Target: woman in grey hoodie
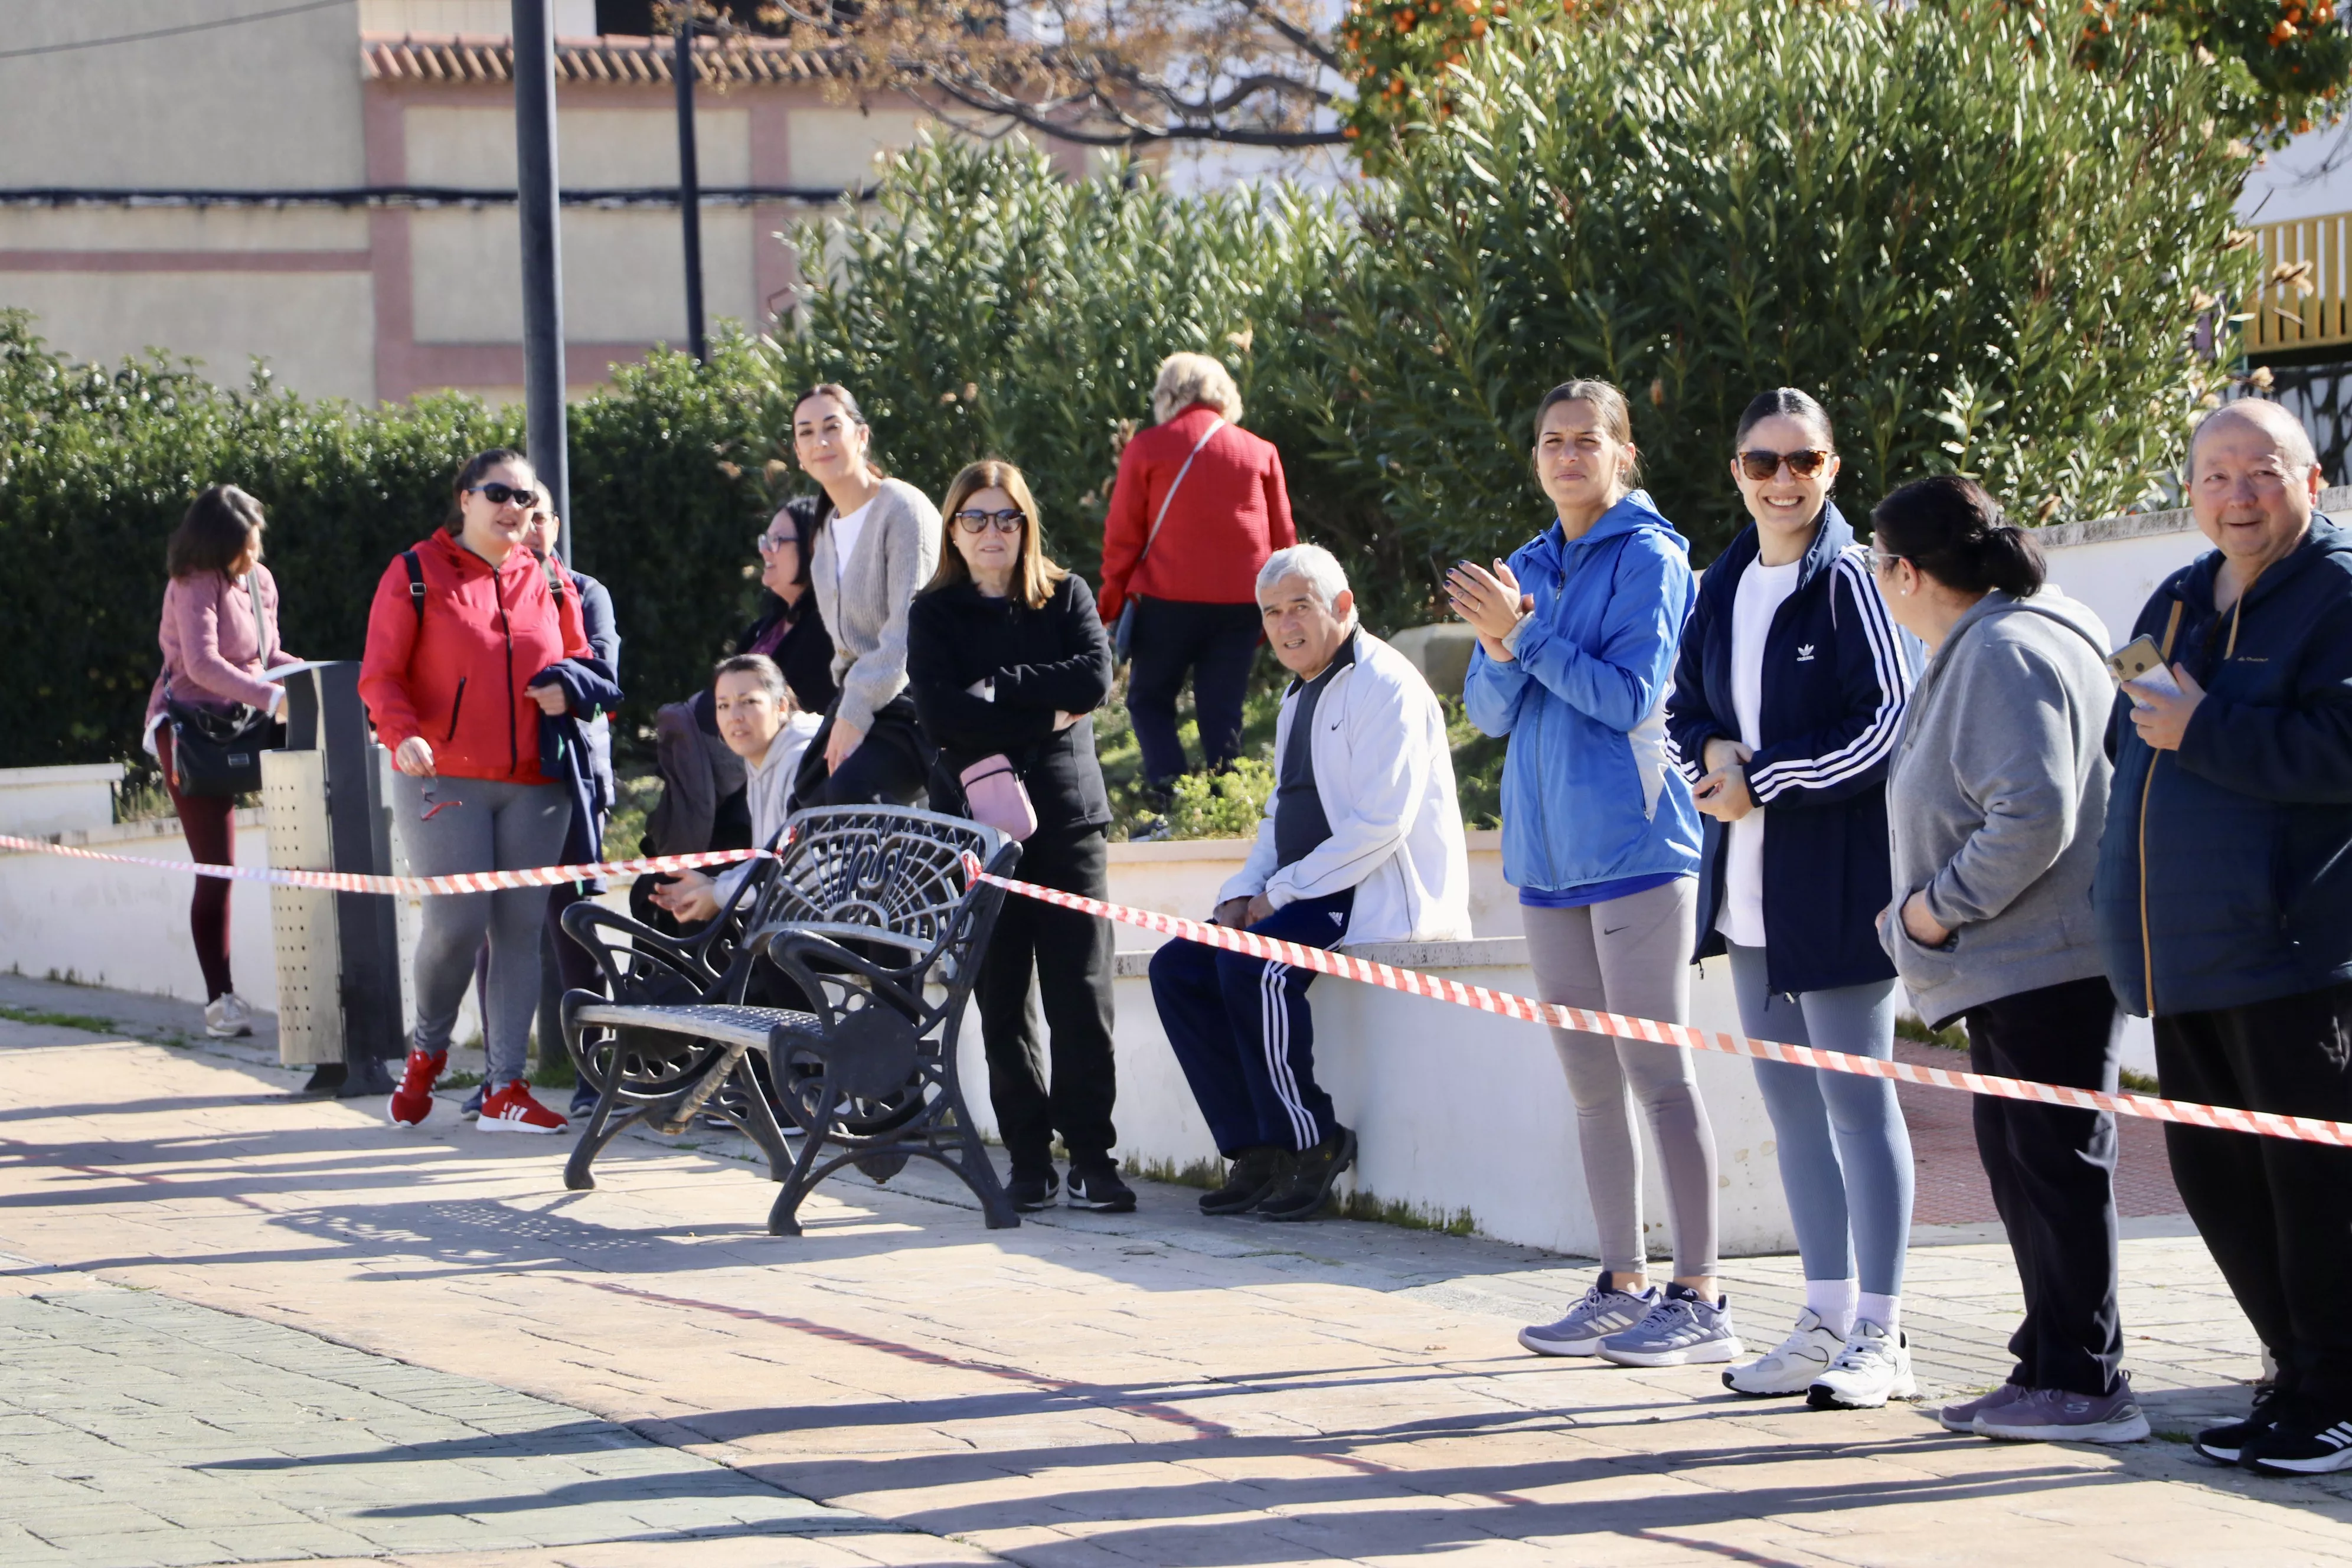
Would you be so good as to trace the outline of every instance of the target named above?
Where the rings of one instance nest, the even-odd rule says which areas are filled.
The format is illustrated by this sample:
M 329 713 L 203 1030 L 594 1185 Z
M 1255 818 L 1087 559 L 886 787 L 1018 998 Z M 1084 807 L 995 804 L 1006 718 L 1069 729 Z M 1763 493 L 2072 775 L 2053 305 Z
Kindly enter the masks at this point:
M 1921 1016 L 1937 1024 L 1965 1017 L 1974 1071 L 2094 1089 L 2116 1088 L 2120 1016 L 2105 979 L 2088 896 L 2111 778 L 2103 739 L 2115 689 L 2105 665 L 2108 634 L 2091 610 L 2045 585 L 2041 552 L 1974 481 L 1946 475 L 1901 487 L 1874 509 L 1874 570 L 1894 620 L 1926 642 L 1931 658 L 1914 691 L 1888 783 L 1893 900 L 1880 921 L 1880 936 Z M 2117 1145 L 2112 1114 L 1979 1096 L 1974 1108 L 1976 1139 L 2021 1279 L 2028 1314 L 2010 1343 L 2018 1366 L 1999 1391 L 1943 1408 L 1946 1427 L 2000 1438 L 2116 1442 L 2143 1439 L 2150 1429 L 2120 1369 L 2116 1217 L 2112 1182 Z

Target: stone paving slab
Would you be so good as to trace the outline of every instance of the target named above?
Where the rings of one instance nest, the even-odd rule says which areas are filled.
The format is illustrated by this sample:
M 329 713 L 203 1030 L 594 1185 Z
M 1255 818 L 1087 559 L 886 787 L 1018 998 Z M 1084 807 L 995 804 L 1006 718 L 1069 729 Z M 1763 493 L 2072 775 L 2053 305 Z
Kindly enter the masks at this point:
M 77 1568 L 129 1568 L 139 1563 L 224 1563 L 487 1548 L 885 1532 L 872 1519 L 817 1504 L 584 1413 L 474 1379 L 411 1367 L 299 1331 L 147 1292 L 101 1287 L 0 1297 L 0 1562 Z
M 430 1446 L 439 1422 L 480 1414 L 418 1391 L 452 1373 L 618 1424 L 671 1449 L 923 1533 L 786 1539 L 773 1562 L 1010 1560 L 1037 1567 L 1368 1562 L 1821 1564 L 2352 1563 L 2352 1477 L 2289 1483 L 2201 1465 L 2176 1441 L 2123 1449 L 1995 1445 L 1944 1434 L 1917 1408 L 1830 1414 L 1729 1396 L 1710 1367 L 1638 1372 L 1525 1357 L 1510 1335 L 1582 1289 L 1591 1264 L 1483 1240 L 1366 1225 L 1202 1220 L 1185 1190 L 1148 1186 L 1133 1216 L 1051 1211 L 1010 1232 L 985 1232 L 960 1190 L 917 1167 L 881 1189 L 853 1176 L 821 1188 L 793 1240 L 763 1234 L 770 1188 L 756 1168 L 677 1142 L 622 1141 L 600 1164 L 598 1191 L 563 1192 L 556 1141 L 485 1138 L 440 1115 L 420 1135 L 393 1132 L 366 1107 L 273 1098 L 276 1070 L 216 1056 L 0 1025 L 0 1301 L 126 1285 L 395 1359 L 401 1441 Z M 2151 1222 L 2126 1242 L 2125 1311 L 2134 1373 L 2169 1435 L 2244 1404 L 2255 1348 L 2195 1237 Z M 2003 1246 L 1968 1237 L 1913 1252 L 1906 1315 L 1930 1388 L 1958 1393 L 1998 1378 L 2018 1300 Z M 554 1562 L 732 1564 L 743 1540 L 670 1542 L 664 1557 L 491 1552 L 483 1539 L 400 1547 L 401 1561 L 541 1568 Z M 1737 1311 L 1753 1338 L 1777 1338 L 1801 1290 L 1794 1258 L 1747 1258 L 1725 1266 Z M 278 1435 L 271 1405 L 222 1429 L 259 1450 Z M 473 1456 L 434 1452 L 420 1467 L 457 1478 Z M 170 1421 L 112 1401 L 104 1419 Z M 25 1431 L 0 1409 L 0 1456 Z M 15 1509 L 0 1493 L 0 1563 Z M 788 1556 L 837 1548 L 866 1559 Z

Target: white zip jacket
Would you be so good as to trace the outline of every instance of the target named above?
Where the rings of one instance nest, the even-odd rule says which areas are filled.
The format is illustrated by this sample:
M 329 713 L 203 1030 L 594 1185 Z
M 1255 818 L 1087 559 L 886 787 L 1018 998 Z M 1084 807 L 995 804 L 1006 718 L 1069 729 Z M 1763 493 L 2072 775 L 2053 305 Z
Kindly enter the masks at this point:
M 1415 666 L 1385 643 L 1360 630 L 1358 658 L 1335 676 L 1317 702 L 1309 752 L 1314 778 L 1331 832 L 1329 838 L 1295 864 L 1277 870 L 1272 795 L 1246 864 L 1220 891 L 1219 901 L 1265 893 L 1274 908 L 1355 888 L 1355 901 L 1342 947 L 1402 940 L 1448 941 L 1470 937 L 1466 849 L 1442 706 Z M 1275 746 L 1276 758 L 1285 755 L 1296 707 L 1296 681 L 1280 707 Z

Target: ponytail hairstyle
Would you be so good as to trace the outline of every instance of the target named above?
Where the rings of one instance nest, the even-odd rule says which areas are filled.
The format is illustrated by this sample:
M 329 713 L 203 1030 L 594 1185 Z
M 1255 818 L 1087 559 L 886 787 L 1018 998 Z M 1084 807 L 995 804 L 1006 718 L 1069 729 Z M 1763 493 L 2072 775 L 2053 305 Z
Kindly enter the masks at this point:
M 1737 424 L 1733 446 L 1735 453 L 1743 447 L 1755 426 L 1769 416 L 1787 416 L 1806 425 L 1817 435 L 1823 448 L 1834 454 L 1837 449 L 1833 428 L 1828 413 L 1817 400 L 1801 389 L 1782 386 L 1759 394 L 1747 406 Z
M 2040 591 L 2047 576 L 2042 551 L 2021 529 L 2004 521 L 1997 502 L 1973 479 L 1945 474 L 1906 483 L 1885 498 L 1872 512 L 1875 548 L 1884 555 L 1907 560 L 1922 574 L 1959 593 L 1976 595 L 1997 589 L 2021 599 Z
M 1570 401 L 1586 401 L 1594 406 L 1601 430 L 1614 442 L 1631 448 L 1633 442 L 1628 404 L 1622 390 L 1608 381 L 1593 378 L 1577 378 L 1559 384 L 1548 392 L 1537 409 L 1533 423 L 1534 439 L 1539 442 L 1545 418 L 1552 406 Z M 1639 486 L 1642 477 L 1640 458 L 1637 449 L 1622 479 L 1629 489 Z
M 461 468 L 453 484 L 450 508 L 443 525 L 446 531 L 454 538 L 461 534 L 463 527 L 463 495 L 479 484 L 483 475 L 500 465 L 516 464 L 529 469 L 530 462 L 520 451 L 499 447 L 478 453 Z

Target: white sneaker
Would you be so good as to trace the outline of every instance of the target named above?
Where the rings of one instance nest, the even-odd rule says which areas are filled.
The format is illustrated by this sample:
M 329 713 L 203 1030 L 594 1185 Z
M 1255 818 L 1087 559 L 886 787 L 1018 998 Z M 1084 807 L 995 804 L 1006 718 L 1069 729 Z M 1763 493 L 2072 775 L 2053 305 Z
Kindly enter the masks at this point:
M 1759 1396 L 1804 1394 L 1843 1350 L 1844 1343 L 1812 1309 L 1802 1310 L 1793 1331 L 1778 1347 L 1757 1360 L 1728 1368 L 1722 1373 L 1725 1385 L 1739 1394 Z
M 253 1030 L 251 1007 L 233 992 L 227 992 L 208 1003 L 204 1009 L 206 1031 L 211 1037 L 223 1038 L 251 1036 Z
M 1859 1319 L 1841 1352 L 1808 1389 L 1808 1404 L 1814 1409 L 1883 1407 L 1890 1399 L 1908 1400 L 1918 1397 L 1906 1337 L 1899 1331 L 1892 1335 L 1880 1324 Z

